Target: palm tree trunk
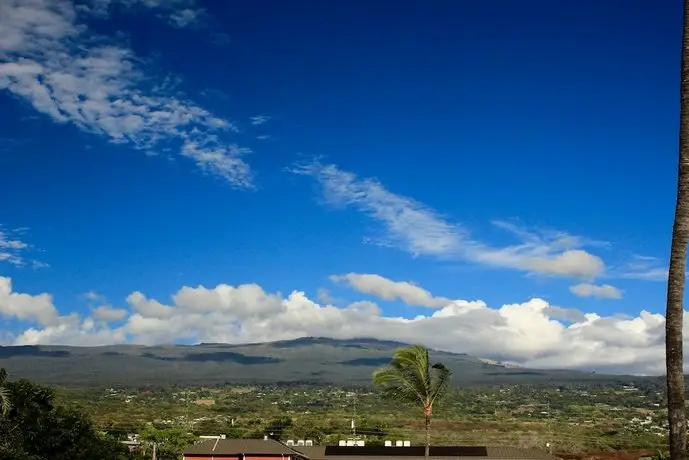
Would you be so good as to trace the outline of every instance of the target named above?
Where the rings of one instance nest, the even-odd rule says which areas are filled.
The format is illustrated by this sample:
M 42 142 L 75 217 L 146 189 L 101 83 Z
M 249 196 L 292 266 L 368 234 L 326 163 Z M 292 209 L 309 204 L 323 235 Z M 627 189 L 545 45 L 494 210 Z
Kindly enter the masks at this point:
M 670 459 L 675 460 L 685 460 L 687 443 L 684 385 L 683 354 L 683 305 L 687 252 L 689 237 L 689 0 L 684 0 L 684 11 L 681 70 L 680 105 L 679 164 L 676 206 L 673 228 L 668 281 L 666 316 L 666 363 Z
M 431 418 L 428 414 L 425 417 L 425 460 L 429 460 L 430 454 L 430 432 Z

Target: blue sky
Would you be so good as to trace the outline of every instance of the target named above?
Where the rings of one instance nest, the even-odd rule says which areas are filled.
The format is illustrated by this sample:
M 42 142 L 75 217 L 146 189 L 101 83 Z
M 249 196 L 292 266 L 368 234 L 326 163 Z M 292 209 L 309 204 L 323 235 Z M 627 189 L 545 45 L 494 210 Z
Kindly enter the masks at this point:
M 453 300 L 480 301 L 504 323 L 503 305 L 541 301 L 536 309 L 561 331 L 579 323 L 603 327 L 583 312 L 610 319 L 629 314 L 617 331 L 638 331 L 645 347 L 657 342 L 658 316 L 664 309 L 665 277 L 675 195 L 681 2 L 622 2 L 483 1 L 381 2 L 225 2 L 137 0 L 35 0 L 2 3 L 0 18 L 0 102 L 5 115 L 0 126 L 0 226 L 0 275 L 13 284 L 0 297 L 5 343 L 103 343 L 142 340 L 143 329 L 132 330 L 134 320 L 171 320 L 173 313 L 157 317 L 128 296 L 137 291 L 169 308 L 190 309 L 170 297 L 184 287 L 257 284 L 267 293 L 303 291 L 308 301 L 349 311 L 352 302 L 376 302 L 375 313 L 356 311 L 362 321 L 430 315 Z M 555 342 L 518 353 L 479 349 L 455 340 L 435 343 L 430 345 L 548 367 Z M 250 319 L 227 306 L 236 334 L 220 334 L 227 342 L 247 339 Z M 629 367 L 645 360 L 629 344 L 588 342 L 585 346 L 629 351 Z M 350 336 L 367 333 L 348 324 L 332 330 L 322 324 L 325 335 Z M 206 332 L 158 336 L 143 328 L 161 341 L 196 341 Z M 393 338 L 424 339 L 421 325 Z M 436 300 L 420 299 L 409 287 L 424 287 Z M 314 327 L 281 332 L 287 337 L 320 331 Z M 577 320 L 555 316 L 553 307 L 577 313 Z M 611 360 L 571 366 L 613 366 Z M 100 307 L 127 312 L 107 315 Z M 246 299 L 249 312 L 261 309 Z

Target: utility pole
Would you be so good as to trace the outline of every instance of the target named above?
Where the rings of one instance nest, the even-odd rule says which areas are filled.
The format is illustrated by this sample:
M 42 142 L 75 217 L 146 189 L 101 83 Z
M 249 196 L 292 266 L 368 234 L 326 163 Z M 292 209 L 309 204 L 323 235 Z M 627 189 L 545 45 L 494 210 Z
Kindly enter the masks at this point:
M 353 411 L 353 416 L 351 422 L 352 434 L 353 438 L 356 438 L 356 410 L 357 396 L 356 392 L 354 392 Z
M 153 442 L 152 455 L 152 460 L 157 460 L 157 443 L 155 442 Z

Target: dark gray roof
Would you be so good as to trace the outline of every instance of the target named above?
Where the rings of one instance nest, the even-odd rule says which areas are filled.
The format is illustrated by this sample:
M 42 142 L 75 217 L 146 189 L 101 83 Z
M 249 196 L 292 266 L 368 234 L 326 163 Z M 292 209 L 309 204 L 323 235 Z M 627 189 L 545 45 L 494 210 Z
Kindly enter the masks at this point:
M 424 460 L 423 447 L 419 446 L 399 448 L 393 447 L 368 448 L 364 447 L 342 447 L 336 448 L 330 447 L 326 453 L 326 446 L 296 446 L 292 449 L 299 451 L 311 460 Z M 524 449 L 512 447 L 494 446 L 477 447 L 455 446 L 431 446 L 431 452 L 432 460 L 558 460 L 558 457 L 538 449 Z M 332 455 L 334 449 L 338 451 L 336 455 Z
M 272 439 L 210 439 L 184 449 L 181 453 L 185 455 L 196 454 L 237 455 L 245 454 L 282 455 L 303 455 L 279 442 Z
M 309 460 L 426 460 L 423 454 L 424 446 L 403 447 L 379 447 L 299 446 L 289 447 L 273 439 L 210 439 L 189 447 L 180 453 L 187 455 L 199 454 L 232 455 L 251 454 L 256 455 L 279 456 L 284 455 L 305 457 Z M 559 460 L 559 458 L 539 449 L 524 449 L 512 447 L 494 446 L 432 446 L 430 454 L 433 460 Z

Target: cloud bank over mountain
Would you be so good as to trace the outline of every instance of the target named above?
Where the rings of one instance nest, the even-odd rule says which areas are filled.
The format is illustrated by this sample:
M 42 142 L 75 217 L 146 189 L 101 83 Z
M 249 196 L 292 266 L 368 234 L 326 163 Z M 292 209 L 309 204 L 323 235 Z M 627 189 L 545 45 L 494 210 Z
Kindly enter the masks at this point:
M 367 337 L 425 344 L 430 347 L 538 368 L 566 368 L 618 373 L 659 374 L 663 372 L 664 352 L 663 344 L 664 320 L 662 315 L 642 311 L 635 317 L 603 316 L 555 306 L 537 298 L 497 307 L 490 306 L 479 300 L 441 299 L 410 283 L 395 282 L 378 275 L 350 274 L 335 280 L 348 279 L 354 289 L 385 300 L 396 298 L 409 303 L 430 306 L 434 311 L 413 317 L 385 316 L 377 303 L 365 299 L 339 306 L 314 301 L 303 292 L 295 290 L 286 296 L 267 292 L 256 284 L 182 287 L 167 302 L 153 299 L 140 292 L 133 292 L 125 299 L 126 307 L 115 307 L 92 292 L 89 297 L 93 303 L 90 315 L 62 314 L 48 293 L 35 295 L 14 292 L 10 278 L 0 277 L 0 314 L 6 319 L 19 320 L 29 325 L 19 334 L 4 334 L 4 344 L 38 344 L 99 345 L 121 343 L 156 344 L 178 342 L 212 342 L 239 343 L 291 339 L 306 336 L 321 336 L 341 339 Z

